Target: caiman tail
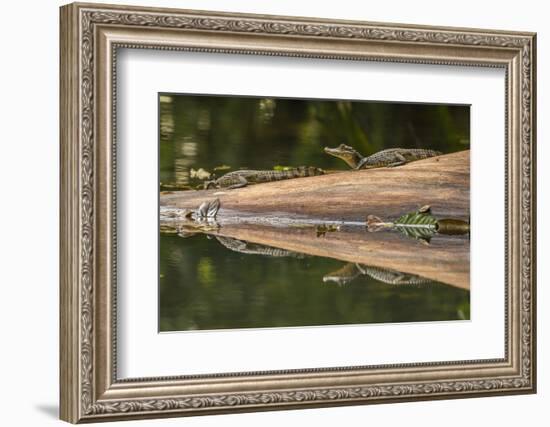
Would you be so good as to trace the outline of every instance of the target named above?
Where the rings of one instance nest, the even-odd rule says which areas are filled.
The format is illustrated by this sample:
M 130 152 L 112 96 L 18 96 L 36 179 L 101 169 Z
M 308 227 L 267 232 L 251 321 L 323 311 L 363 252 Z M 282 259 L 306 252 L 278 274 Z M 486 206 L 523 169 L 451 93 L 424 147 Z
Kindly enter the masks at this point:
M 225 247 L 235 252 L 246 254 L 270 256 L 271 257 L 281 257 L 304 258 L 304 254 L 283 249 L 255 243 L 253 243 L 225 236 L 215 236 L 218 241 Z
M 284 170 L 239 170 L 230 172 L 215 180 L 205 181 L 204 186 L 205 189 L 214 188 L 224 188 L 231 189 L 240 188 L 248 185 L 290 179 L 322 175 L 326 172 L 319 168 L 308 166 L 299 166 L 301 167 L 291 168 Z
M 432 280 L 416 275 L 405 273 L 390 269 L 368 266 L 360 264 L 357 264 L 357 268 L 364 274 L 376 280 L 386 284 L 395 285 L 418 285 L 430 283 Z

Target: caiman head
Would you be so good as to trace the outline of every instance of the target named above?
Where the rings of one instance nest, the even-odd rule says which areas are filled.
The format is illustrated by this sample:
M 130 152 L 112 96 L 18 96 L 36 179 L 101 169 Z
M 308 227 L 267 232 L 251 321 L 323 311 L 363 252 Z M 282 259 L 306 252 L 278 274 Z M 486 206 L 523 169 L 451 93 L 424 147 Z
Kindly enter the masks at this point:
M 351 168 L 355 169 L 360 161 L 363 157 L 353 148 L 344 144 L 340 144 L 339 146 L 334 148 L 326 147 L 324 149 L 325 153 L 341 159 L 345 161 Z
M 361 271 L 357 267 L 355 263 L 347 263 L 342 267 L 335 271 L 325 275 L 323 278 L 323 282 L 326 283 L 331 282 L 337 284 L 338 286 L 342 286 L 346 285 L 351 282 L 357 277 L 361 275 Z

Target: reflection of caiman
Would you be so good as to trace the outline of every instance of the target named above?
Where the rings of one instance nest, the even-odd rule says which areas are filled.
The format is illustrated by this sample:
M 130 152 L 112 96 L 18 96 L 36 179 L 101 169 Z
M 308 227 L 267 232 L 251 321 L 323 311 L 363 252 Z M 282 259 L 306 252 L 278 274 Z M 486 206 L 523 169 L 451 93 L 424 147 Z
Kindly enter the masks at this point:
M 220 243 L 227 248 L 233 251 L 245 254 L 250 254 L 263 255 L 273 257 L 286 257 L 303 258 L 306 256 L 300 253 L 278 248 L 260 244 L 244 241 L 233 238 L 222 236 L 215 236 Z
M 232 251 L 245 254 L 262 255 L 273 257 L 286 257 L 303 258 L 307 256 L 304 254 L 270 246 L 249 242 L 229 237 L 210 234 L 205 234 L 209 239 L 215 237 L 223 246 Z M 180 229 L 177 233 L 178 236 L 184 238 L 189 238 L 203 233 L 199 231 L 189 231 Z M 216 230 L 214 227 L 212 230 Z
M 324 151 L 328 154 L 343 160 L 353 169 L 364 169 L 384 167 L 393 167 L 402 165 L 414 161 L 441 155 L 442 153 L 434 150 L 426 149 L 392 148 L 379 151 L 365 158 L 353 148 L 342 143 L 340 146 L 333 148 L 325 147 Z
M 392 285 L 416 285 L 430 283 L 431 280 L 419 276 L 401 272 L 395 270 L 363 265 L 365 264 L 353 263 L 348 263 L 340 269 L 328 274 L 323 277 L 323 282 L 333 282 L 339 285 L 345 285 L 351 282 L 359 276 L 366 275 L 378 281 Z
M 206 181 L 204 184 L 204 189 L 215 188 L 222 188 L 233 189 L 243 187 L 249 184 L 277 181 L 289 179 L 322 175 L 325 173 L 321 168 L 301 166 L 296 168 L 292 168 L 285 170 L 239 170 L 227 173 L 215 180 Z

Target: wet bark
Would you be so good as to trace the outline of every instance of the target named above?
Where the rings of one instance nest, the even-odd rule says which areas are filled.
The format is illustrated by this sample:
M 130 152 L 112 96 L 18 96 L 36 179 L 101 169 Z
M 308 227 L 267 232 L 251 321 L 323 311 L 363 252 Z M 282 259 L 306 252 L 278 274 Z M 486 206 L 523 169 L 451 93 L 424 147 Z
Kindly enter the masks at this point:
M 339 172 L 320 176 L 253 185 L 241 189 L 188 191 L 160 194 L 161 213 L 164 208 L 196 210 L 203 201 L 218 198 L 221 206 L 216 219 L 220 227 L 215 233 L 225 236 L 308 254 L 335 258 L 414 274 L 466 289 L 470 286 L 469 236 L 435 236 L 428 245 L 394 231 L 368 232 L 362 224 L 368 215 L 375 215 L 386 220 L 393 220 L 424 205 L 430 205 L 435 218 L 454 218 L 469 221 L 470 185 L 469 150 L 410 163 L 401 167 Z M 317 226 L 325 222 L 343 221 L 356 224 L 343 226 L 337 231 L 318 236 Z M 161 224 L 176 224 L 173 220 L 164 221 L 161 214 Z

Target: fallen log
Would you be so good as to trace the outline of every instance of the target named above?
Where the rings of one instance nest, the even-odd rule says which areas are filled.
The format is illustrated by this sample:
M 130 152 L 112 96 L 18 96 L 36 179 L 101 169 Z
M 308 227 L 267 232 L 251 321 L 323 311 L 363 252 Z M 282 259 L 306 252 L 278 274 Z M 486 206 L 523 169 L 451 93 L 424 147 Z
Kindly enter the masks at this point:
M 276 213 L 287 216 L 295 215 L 321 219 L 336 219 L 350 221 L 364 221 L 369 214 L 391 219 L 415 210 L 424 205 L 431 205 L 433 214 L 437 217 L 449 217 L 468 220 L 469 216 L 470 181 L 469 150 L 413 162 L 400 167 L 338 172 L 320 176 L 293 179 L 247 186 L 243 188 L 228 190 L 220 189 L 174 192 L 164 192 L 160 197 L 160 206 L 187 209 L 196 209 L 204 200 L 219 198 L 221 206 L 220 215 L 226 210 L 242 212 L 249 214 L 262 215 Z
M 209 190 L 176 192 L 160 196 L 161 209 L 194 210 L 205 200 L 219 199 L 220 207 L 216 219 L 219 228 L 207 230 L 209 234 L 219 235 L 307 254 L 335 258 L 344 261 L 391 269 L 428 278 L 465 289 L 470 288 L 469 236 L 435 236 L 428 245 L 394 231 L 368 232 L 363 225 L 367 215 L 375 215 L 385 219 L 394 219 L 423 205 L 431 205 L 434 217 L 469 220 L 469 150 L 411 163 L 400 167 L 341 172 L 320 176 L 261 184 L 233 190 Z M 332 223 L 343 221 L 339 231 L 318 234 L 318 226 L 325 222 Z M 177 228 L 180 220 L 161 216 L 161 225 Z

